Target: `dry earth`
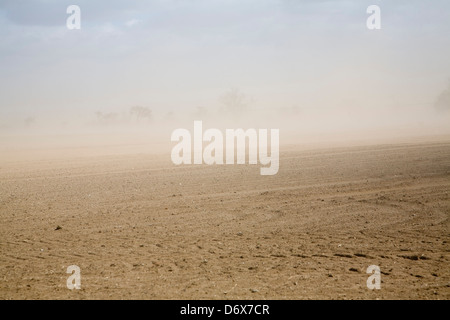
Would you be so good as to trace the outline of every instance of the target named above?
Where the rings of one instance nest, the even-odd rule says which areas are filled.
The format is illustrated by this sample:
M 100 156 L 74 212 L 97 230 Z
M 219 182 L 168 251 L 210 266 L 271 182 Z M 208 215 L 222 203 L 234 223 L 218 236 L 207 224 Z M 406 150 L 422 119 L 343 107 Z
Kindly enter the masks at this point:
M 450 144 L 449 140 L 431 143 L 392 144 L 307 150 L 295 147 L 286 147 L 281 151 L 280 172 L 274 176 L 260 176 L 259 165 L 211 166 L 173 166 L 168 155 L 135 154 L 104 155 L 15 160 L 9 156 L 0 161 L 0 299 L 396 299 L 450 299 L 449 245 L 450 185 Z M 81 269 L 81 290 L 69 290 L 66 286 L 68 265 L 78 265 Z M 378 265 L 381 269 L 381 290 L 369 290 L 366 286 L 368 265 Z

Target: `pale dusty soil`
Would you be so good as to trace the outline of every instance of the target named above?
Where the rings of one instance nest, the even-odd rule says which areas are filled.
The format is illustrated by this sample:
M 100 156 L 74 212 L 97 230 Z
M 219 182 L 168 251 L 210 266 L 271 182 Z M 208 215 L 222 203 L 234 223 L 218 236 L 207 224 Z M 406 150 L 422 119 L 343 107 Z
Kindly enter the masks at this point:
M 283 149 L 279 174 L 272 176 L 259 176 L 259 165 L 211 166 L 173 166 L 168 155 L 137 154 L 102 156 L 83 156 L 60 159 L 0 161 L 0 299 L 324 299 L 450 299 L 449 243 L 450 187 L 450 142 L 441 142 L 307 150 L 292 147 Z M 381 269 L 381 290 L 370 291 L 366 286 L 368 265 L 378 265 Z M 66 286 L 68 265 L 78 265 L 81 269 L 81 290 L 69 290 Z

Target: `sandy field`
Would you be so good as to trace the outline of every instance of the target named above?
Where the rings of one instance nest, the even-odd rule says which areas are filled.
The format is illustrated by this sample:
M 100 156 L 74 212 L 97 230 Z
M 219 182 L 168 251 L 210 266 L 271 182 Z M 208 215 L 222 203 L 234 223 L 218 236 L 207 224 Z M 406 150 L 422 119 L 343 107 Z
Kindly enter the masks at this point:
M 4 153 L 0 162 L 0 299 L 450 299 L 449 240 L 450 192 L 450 139 L 436 141 L 311 148 L 284 146 L 280 154 L 280 171 L 274 176 L 259 175 L 260 165 L 174 166 L 168 153 L 130 152 L 105 154 L 70 149 L 70 156 L 64 156 L 64 150 L 52 156 L 36 157 Z M 368 265 L 378 265 L 381 270 L 381 290 L 369 290 L 366 285 Z M 75 264 L 81 268 L 81 290 L 68 290 L 66 268 Z

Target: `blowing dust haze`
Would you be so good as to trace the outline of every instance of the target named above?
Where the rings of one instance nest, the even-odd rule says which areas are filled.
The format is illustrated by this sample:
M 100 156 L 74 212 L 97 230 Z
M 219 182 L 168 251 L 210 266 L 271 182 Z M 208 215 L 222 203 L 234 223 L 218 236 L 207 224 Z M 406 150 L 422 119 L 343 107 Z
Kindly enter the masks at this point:
M 369 29 L 367 25 L 370 15 L 366 10 L 371 3 L 364 1 L 265 1 L 115 1 L 103 2 L 79 1 L 80 29 L 69 29 L 70 15 L 65 9 L 72 3 L 65 1 L 2 1 L 0 5 L 0 70 L 0 133 L 5 144 L 11 136 L 59 136 L 62 144 L 90 135 L 115 134 L 122 137 L 136 134 L 139 138 L 164 144 L 169 143 L 170 133 L 178 127 L 192 127 L 193 120 L 202 120 L 211 127 L 250 128 L 280 128 L 282 137 L 281 142 L 300 144 L 322 137 L 326 140 L 341 135 L 343 141 L 350 136 L 379 136 L 383 137 L 437 135 L 449 134 L 450 107 L 449 103 L 450 77 L 449 1 L 436 1 L 434 7 L 420 1 L 383 2 L 383 11 L 380 15 L 380 29 Z
M 279 312 L 305 310 L 296 301 L 279 308 L 275 300 L 343 299 L 449 299 L 450 147 L 450 1 L 389 0 L 129 0 L 94 1 L 82 0 L 0 0 L 0 299 L 83 299 L 98 300 L 119 299 L 174 300 L 166 304 L 148 303 L 146 313 L 159 309 L 170 318 L 194 314 L 210 317 L 249 313 L 288 318 Z M 257 300 L 265 302 L 234 304 L 222 300 Z

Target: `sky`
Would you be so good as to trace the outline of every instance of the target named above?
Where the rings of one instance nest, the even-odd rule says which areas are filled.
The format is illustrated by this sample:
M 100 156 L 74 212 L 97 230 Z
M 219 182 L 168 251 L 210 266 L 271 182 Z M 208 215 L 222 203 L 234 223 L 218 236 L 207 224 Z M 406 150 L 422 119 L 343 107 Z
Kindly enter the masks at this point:
M 124 114 L 133 106 L 143 106 L 152 110 L 156 121 L 198 110 L 207 110 L 212 118 L 220 115 L 224 95 L 235 87 L 245 98 L 249 118 L 265 115 L 265 125 L 283 126 L 284 122 L 318 131 L 333 127 L 340 128 L 388 125 L 444 124 L 449 118 L 447 110 L 435 108 L 436 99 L 450 86 L 450 0 L 421 1 L 411 0 L 370 1 L 230 0 L 89 1 L 85 0 L 0 0 L 0 131 L 30 123 L 46 125 L 52 122 L 65 126 L 74 123 L 83 124 L 95 121 L 97 112 Z M 69 30 L 66 26 L 67 6 L 77 4 L 81 10 L 81 30 Z M 374 4 L 381 8 L 381 30 L 371 30 L 366 27 L 367 7 Z

